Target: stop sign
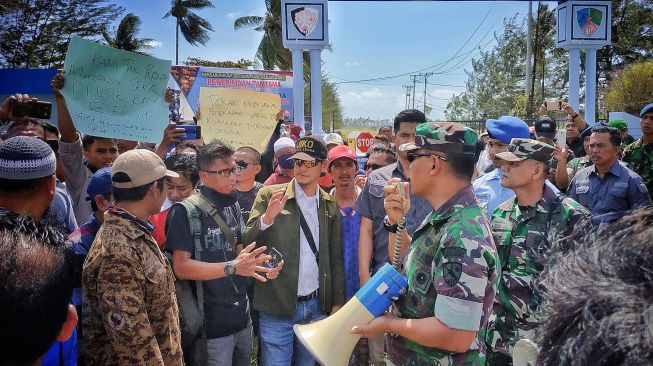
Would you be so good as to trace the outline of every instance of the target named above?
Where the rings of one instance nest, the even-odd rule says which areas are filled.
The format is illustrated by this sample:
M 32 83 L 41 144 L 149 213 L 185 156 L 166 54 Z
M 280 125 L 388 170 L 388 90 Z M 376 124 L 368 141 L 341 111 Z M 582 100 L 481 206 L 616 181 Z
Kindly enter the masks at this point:
M 359 150 L 364 153 L 368 152 L 369 147 L 371 147 L 374 141 L 374 136 L 371 134 L 367 132 L 362 132 L 357 136 L 356 141 L 356 145 L 358 149 Z

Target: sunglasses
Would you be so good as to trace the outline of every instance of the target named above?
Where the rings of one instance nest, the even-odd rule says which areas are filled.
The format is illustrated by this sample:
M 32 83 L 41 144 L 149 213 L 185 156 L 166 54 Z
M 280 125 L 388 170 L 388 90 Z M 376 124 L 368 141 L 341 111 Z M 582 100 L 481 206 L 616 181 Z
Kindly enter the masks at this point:
M 251 163 L 244 161 L 240 160 L 242 161 L 235 161 L 236 165 L 242 169 L 244 170 L 245 168 L 246 170 L 249 165 L 261 165 L 256 163 Z
M 230 175 L 238 173 L 243 169 L 239 166 L 235 166 L 235 167 L 214 171 L 209 171 L 203 170 L 203 172 L 211 174 L 216 174 L 220 176 L 222 178 L 228 178 Z
M 373 172 L 374 171 L 380 168 L 387 166 L 388 165 L 374 164 L 367 164 L 367 162 L 364 166 L 364 170 L 369 170 L 370 168 Z
M 431 156 L 447 162 L 447 158 L 444 157 L 436 154 L 428 153 L 424 153 L 408 152 L 407 155 L 407 159 L 409 163 L 411 163 L 416 159 L 420 157 L 427 157 Z
M 295 158 L 294 163 L 295 167 L 299 167 L 304 166 L 309 169 L 317 166 L 321 164 L 323 162 L 320 160 L 309 161 L 296 159 Z
M 58 140 L 45 140 L 44 142 L 49 145 L 54 152 L 56 154 L 57 154 L 59 149 L 59 145 Z

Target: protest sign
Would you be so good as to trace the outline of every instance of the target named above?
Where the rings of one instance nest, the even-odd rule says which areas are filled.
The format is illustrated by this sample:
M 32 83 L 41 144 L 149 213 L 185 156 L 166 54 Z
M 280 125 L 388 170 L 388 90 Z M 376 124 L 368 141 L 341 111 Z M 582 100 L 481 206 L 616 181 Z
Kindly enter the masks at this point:
M 218 139 L 231 145 L 235 148 L 243 146 L 250 146 L 262 153 L 265 148 L 277 123 L 275 115 L 280 108 L 281 103 L 279 95 L 275 94 L 232 89 L 212 88 L 200 88 L 199 99 L 201 110 L 199 123 L 202 127 L 202 134 L 205 141 L 209 142 L 213 139 Z
M 293 121 L 293 75 L 292 71 L 268 70 L 250 70 L 223 68 L 188 66 L 172 66 L 170 87 L 180 91 L 178 106 L 180 120 L 190 120 L 197 112 L 200 105 L 200 88 L 221 88 L 245 90 L 278 94 L 281 99 L 281 107 L 286 113 L 285 120 Z
M 165 127 L 168 123 L 168 106 L 164 99 L 165 90 L 169 76 L 171 61 L 162 60 L 151 57 L 116 49 L 77 37 L 73 37 L 69 45 L 64 65 L 66 83 L 61 92 L 65 98 L 69 111 L 77 129 L 82 133 L 96 136 L 157 143 L 161 141 Z

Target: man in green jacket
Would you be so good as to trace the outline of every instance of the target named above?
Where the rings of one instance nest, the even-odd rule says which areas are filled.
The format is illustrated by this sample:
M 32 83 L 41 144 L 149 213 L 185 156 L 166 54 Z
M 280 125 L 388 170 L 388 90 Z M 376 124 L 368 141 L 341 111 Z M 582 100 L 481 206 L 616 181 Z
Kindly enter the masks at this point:
M 327 167 L 327 149 L 322 141 L 312 136 L 299 139 L 296 143 L 296 153 L 290 158 L 294 160 L 294 178 L 291 182 L 262 188 L 257 195 L 248 222 L 244 238 L 245 242 L 257 241 L 257 245 L 275 249 L 283 256 L 284 269 L 276 280 L 265 283 L 256 283 L 254 293 L 254 309 L 260 312 L 260 334 L 263 365 L 308 365 L 316 363 L 309 351 L 294 337 L 293 325 L 310 323 L 324 318 L 338 309 L 345 301 L 340 218 L 336 201 L 318 186 L 318 180 Z

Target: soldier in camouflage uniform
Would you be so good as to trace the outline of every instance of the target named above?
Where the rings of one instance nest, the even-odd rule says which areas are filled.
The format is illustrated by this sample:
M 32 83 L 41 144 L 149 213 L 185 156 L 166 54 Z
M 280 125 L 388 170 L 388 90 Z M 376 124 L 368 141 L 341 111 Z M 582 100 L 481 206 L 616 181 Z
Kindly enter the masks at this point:
M 572 230 L 587 229 L 590 224 L 590 212 L 575 201 L 553 192 L 550 187 L 544 184 L 554 147 L 545 143 L 529 139 L 513 139 L 507 151 L 496 155 L 505 162 L 501 185 L 515 191 L 516 196 L 502 204 L 496 209 L 491 220 L 491 227 L 499 258 L 501 269 L 498 287 L 498 292 L 493 305 L 493 312 L 487 331 L 486 340 L 489 348 L 488 365 L 511 365 L 512 347 L 521 338 L 533 339 L 533 331 L 538 322 L 533 315 L 539 304 L 539 298 L 536 290 L 538 277 L 544 268 L 548 258 L 553 252 L 568 249 L 566 239 Z
M 411 191 L 430 202 L 434 209 L 417 230 L 412 239 L 403 231 L 401 253 L 405 252 L 404 271 L 408 281 L 408 290 L 396 303 L 393 311 L 376 319 L 366 326 L 356 326 L 352 331 L 367 337 L 386 332 L 387 352 L 386 365 L 481 365 L 485 363 L 485 344 L 479 332 L 485 325 L 490 314 L 496 288 L 496 274 L 497 257 L 488 222 L 476 200 L 470 183 L 473 172 L 475 144 L 478 138 L 474 131 L 460 124 L 446 122 L 430 123 L 417 126 L 415 143 L 404 144 L 400 148 L 408 153 L 408 159 L 411 164 Z M 408 210 L 408 204 L 392 184 L 385 187 L 386 228 L 390 231 L 390 257 L 394 250 L 396 224 Z
M 174 277 L 170 264 L 161 252 L 151 234 L 154 228 L 146 221 L 149 216 L 158 212 L 166 196 L 164 181 L 165 176 L 179 176 L 173 172 L 168 172 L 162 160 L 155 154 L 146 150 L 131 150 L 119 156 L 112 167 L 113 194 L 116 202 L 116 208 L 106 213 L 104 222 L 97 235 L 84 264 L 82 280 L 85 312 L 83 322 L 84 351 L 88 365 L 151 365 L 182 366 L 183 362 L 180 340 L 179 318 L 174 283 Z
M 641 138 L 626 147 L 623 152 L 623 157 L 622 161 L 627 164 L 629 168 L 641 176 L 648 190 L 650 196 L 653 201 L 653 102 L 644 107 L 640 114 L 640 123 L 643 135 Z

